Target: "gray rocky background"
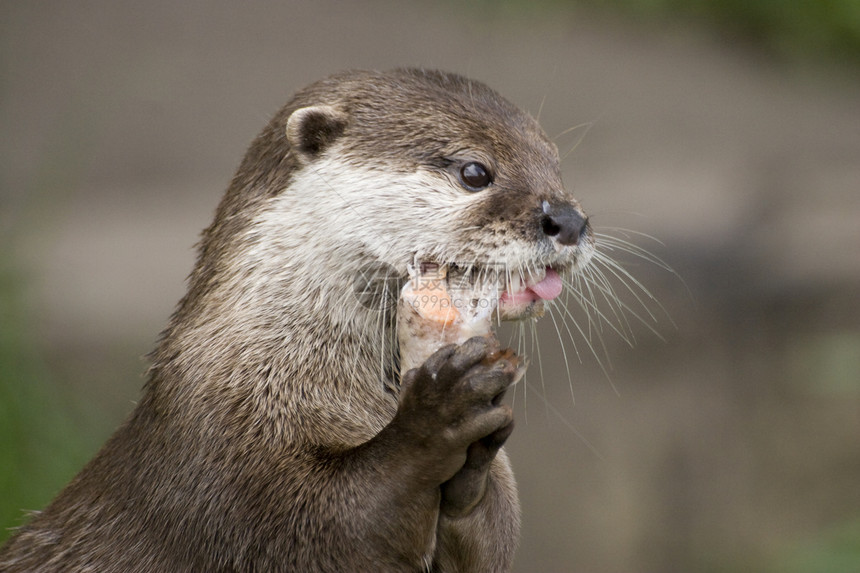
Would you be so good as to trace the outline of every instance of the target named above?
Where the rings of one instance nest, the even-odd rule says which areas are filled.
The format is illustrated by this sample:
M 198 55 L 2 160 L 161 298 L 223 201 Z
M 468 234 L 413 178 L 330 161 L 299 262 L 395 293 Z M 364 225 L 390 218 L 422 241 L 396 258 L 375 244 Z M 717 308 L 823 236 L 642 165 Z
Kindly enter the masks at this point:
M 26 386 L 13 375 L 1 379 L 7 414 L 34 430 L 0 436 L 13 461 L 5 470 L 3 528 L 20 523 L 19 509 L 36 509 L 64 484 L 130 410 L 141 386 L 147 353 L 184 289 L 199 231 L 207 224 L 247 145 L 294 89 L 340 69 L 421 66 L 458 71 L 484 81 L 539 118 L 551 137 L 583 124 L 558 139 L 566 179 L 600 229 L 632 229 L 660 240 L 631 234 L 632 240 L 667 262 L 676 274 L 628 257 L 626 266 L 667 310 L 648 302 L 657 322 L 632 320 L 633 348 L 607 328 L 598 355 L 610 371 L 607 377 L 580 337 L 581 364 L 567 339 L 562 349 L 551 320 L 542 320 L 529 378 L 514 397 L 519 424 L 509 444 L 523 503 L 523 532 L 516 571 L 847 571 L 860 569 L 860 307 L 860 77 L 855 66 L 781 63 L 705 29 L 653 21 L 644 24 L 555 3 L 430 3 L 303 1 L 241 3 L 155 0 L 146 2 L 3 2 L 1 7 L 2 63 L 0 114 L 0 237 L 5 267 L 14 269 L 16 301 L 0 320 L 18 320 L 39 381 Z

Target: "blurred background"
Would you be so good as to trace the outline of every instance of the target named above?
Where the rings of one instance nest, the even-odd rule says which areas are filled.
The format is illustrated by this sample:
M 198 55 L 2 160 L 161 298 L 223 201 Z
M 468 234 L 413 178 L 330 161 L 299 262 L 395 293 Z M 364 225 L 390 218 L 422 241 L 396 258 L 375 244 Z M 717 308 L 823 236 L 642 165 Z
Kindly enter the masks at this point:
M 667 262 L 674 270 L 613 252 L 660 303 L 625 298 L 643 320 L 630 315 L 631 345 L 607 327 L 594 341 L 599 362 L 578 338 L 579 360 L 565 332 L 563 347 L 550 319 L 541 321 L 530 376 L 513 397 L 519 425 L 509 443 L 523 505 L 523 530 L 517 572 L 707 571 L 860 572 L 860 118 L 860 4 L 854 0 L 815 2 L 637 0 L 461 2 L 332 1 L 154 1 L 2 2 L 0 14 L 0 540 L 23 521 L 23 511 L 42 508 L 90 457 L 132 408 L 142 384 L 146 355 L 182 293 L 194 259 L 193 247 L 251 140 L 296 88 L 343 68 L 435 67 L 460 72 L 484 81 L 536 116 L 564 154 L 564 176 L 599 230 L 630 240 Z

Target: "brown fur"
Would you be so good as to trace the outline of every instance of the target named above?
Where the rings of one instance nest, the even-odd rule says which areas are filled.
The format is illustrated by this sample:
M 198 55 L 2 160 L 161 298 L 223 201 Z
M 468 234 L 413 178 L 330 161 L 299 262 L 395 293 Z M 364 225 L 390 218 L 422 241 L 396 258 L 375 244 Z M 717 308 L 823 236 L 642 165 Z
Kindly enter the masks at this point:
M 158 344 L 139 405 L 97 455 L 45 510 L 24 525 L 0 552 L 2 571 L 474 571 L 509 570 L 519 531 L 517 496 L 507 460 L 500 448 L 512 428 L 510 410 L 497 402 L 515 373 L 509 361 L 481 362 L 495 348 L 487 339 L 445 348 L 405 376 L 399 396 L 387 390 L 379 364 L 393 364 L 397 353 L 390 345 L 392 320 L 357 304 L 351 295 L 349 278 L 366 263 L 382 261 L 402 272 L 415 254 L 441 260 L 502 261 L 515 269 L 575 265 L 575 250 L 554 245 L 540 228 L 541 202 L 576 205 L 560 184 L 557 152 L 534 121 L 482 84 L 436 72 L 401 70 L 387 73 L 349 72 L 317 83 L 295 95 L 252 144 L 202 239 L 189 287 Z M 456 165 L 469 158 L 482 159 L 494 172 L 494 185 L 479 194 L 457 187 Z M 338 185 L 341 170 L 346 178 L 359 172 L 383 182 L 417 175 L 430 187 L 397 194 L 384 184 Z

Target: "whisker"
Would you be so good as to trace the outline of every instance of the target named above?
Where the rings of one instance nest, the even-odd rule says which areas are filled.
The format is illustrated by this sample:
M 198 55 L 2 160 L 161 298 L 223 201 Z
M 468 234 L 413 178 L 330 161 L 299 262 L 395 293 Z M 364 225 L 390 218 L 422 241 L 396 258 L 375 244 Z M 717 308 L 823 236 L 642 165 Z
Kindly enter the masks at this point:
M 631 347 L 635 346 L 636 339 L 635 332 L 626 313 L 631 309 L 620 297 L 602 269 L 598 265 L 598 261 L 595 257 L 595 264 L 590 271 L 590 276 L 593 286 L 607 304 L 615 318 L 615 322 L 610 321 L 604 322 L 611 327 L 617 325 L 617 330 L 623 333 L 619 336 Z
M 382 330 L 382 351 L 380 354 L 380 375 L 383 381 L 386 377 L 385 368 L 385 360 L 388 355 L 393 355 L 393 342 L 392 338 L 396 337 L 396 328 L 391 328 L 385 329 L 388 323 L 387 319 L 388 307 L 387 303 L 389 294 L 388 291 L 388 281 L 383 281 L 382 294 L 380 302 L 380 309 L 378 322 Z M 386 340 L 389 345 L 388 349 L 385 348 Z M 385 331 L 388 330 L 387 337 Z M 393 367 L 393 363 L 388 366 Z
M 622 315 L 631 314 L 639 323 L 643 325 L 661 340 L 666 341 L 652 325 L 652 322 L 657 323 L 658 321 L 645 302 L 636 293 L 634 289 L 622 278 L 620 274 L 614 271 L 611 266 L 607 265 L 604 268 L 619 280 L 636 299 L 642 307 L 648 314 L 651 320 L 647 320 L 642 316 L 628 304 L 619 298 L 615 299 L 615 304 L 624 311 Z M 665 313 L 665 309 L 655 300 L 654 301 Z M 599 264 L 605 264 L 605 261 L 595 261 Z M 628 328 L 630 328 L 629 321 Z
M 596 264 L 601 265 L 608 271 L 609 271 L 635 296 L 636 294 L 631 285 L 635 286 L 652 301 L 657 302 L 653 294 L 637 279 L 612 258 L 601 253 L 595 256 L 595 260 Z M 640 301 L 642 300 L 637 296 Z
M 609 375 L 609 371 L 597 351 L 591 339 L 586 336 L 580 325 L 573 316 L 569 309 L 563 307 L 564 315 L 568 317 L 575 328 L 583 338 L 602 371 L 607 378 L 611 380 Z M 597 337 L 604 351 L 607 361 L 609 360 L 608 354 L 608 350 L 603 340 L 602 336 L 598 332 Z
M 667 271 L 680 278 L 671 266 L 660 258 L 646 249 L 627 240 L 614 236 L 601 233 L 594 233 L 599 240 L 604 250 L 618 250 L 632 255 L 655 265 L 662 269 Z M 642 234 L 643 236 L 651 238 L 648 235 Z
M 586 289 L 590 291 L 590 284 L 582 278 L 582 274 L 578 273 L 571 277 L 575 280 L 575 284 L 565 283 L 568 288 L 564 290 L 566 293 L 565 304 L 566 307 L 571 296 L 575 296 L 579 299 L 585 299 L 586 295 L 582 288 L 582 283 L 585 282 Z M 576 302 L 585 313 L 587 321 L 588 331 L 588 337 L 592 337 L 592 328 L 595 328 L 594 319 L 591 314 L 591 310 L 580 300 Z M 593 302 L 593 295 L 591 299 Z
M 540 343 L 535 326 L 535 322 L 530 321 L 530 328 L 532 343 L 532 355 L 536 355 L 537 359 L 539 373 L 541 384 L 541 389 L 544 396 L 546 395 L 546 379 L 544 372 L 541 352 L 540 351 Z
M 526 372 L 522 379 L 523 393 L 523 404 L 524 420 L 527 425 L 528 423 L 527 393 L 526 387 L 527 389 L 530 385 L 528 383 L 528 374 Z M 517 350 L 517 355 L 524 355 L 525 326 L 521 321 L 518 325 L 519 335 Z
M 604 232 L 605 231 L 610 231 L 619 233 L 629 238 L 635 236 L 645 238 L 665 247 L 665 243 L 658 238 L 650 234 L 640 231 L 623 227 L 617 227 L 601 226 L 599 232 L 595 232 L 596 235 L 609 238 L 615 238 L 615 236 Z M 640 246 L 633 244 L 637 248 L 641 248 Z
M 547 97 L 548 96 L 545 92 L 542 98 L 536 115 L 535 121 L 539 123 L 540 121 L 542 111 Z
M 566 319 L 569 314 L 568 305 L 564 303 L 560 309 L 556 309 L 555 312 L 559 312 L 561 323 L 564 327 L 576 355 L 577 359 L 580 364 L 583 364 L 583 359 L 576 341 L 576 339 L 568 324 Z M 562 340 L 562 342 L 562 348 L 564 345 Z
M 609 257 L 602 256 L 596 259 L 596 263 L 603 266 L 609 272 L 616 277 L 637 300 L 642 307 L 649 315 L 654 323 L 658 322 L 657 318 L 646 303 L 641 298 L 633 287 L 634 285 L 653 302 L 669 320 L 676 327 L 668 312 L 663 306 L 646 287 L 615 261 Z
M 603 324 L 615 332 L 622 340 L 632 347 L 635 341 L 635 337 L 628 333 L 630 329 L 630 325 L 623 313 L 623 309 L 618 307 L 619 300 L 611 285 L 599 270 L 593 267 L 586 270 L 584 274 L 586 287 L 590 295 L 590 299 L 583 297 L 580 302 L 593 310 L 602 322 L 595 322 L 595 333 L 599 335 L 603 330 Z M 616 320 L 611 320 L 598 306 L 596 290 L 605 301 Z
M 566 371 L 571 394 L 572 403 L 575 404 L 575 398 L 572 377 L 569 363 L 563 341 L 561 332 L 560 330 L 552 307 L 549 307 L 548 312 L 557 334 L 562 353 L 562 356 Z
M 544 403 L 548 411 L 555 415 L 573 434 L 577 436 L 588 449 L 601 461 L 605 461 L 604 458 L 597 449 L 556 407 L 552 405 L 546 397 L 542 395 L 535 389 L 532 389 Z
M 586 130 L 591 129 L 593 126 L 594 122 L 590 121 L 588 122 L 584 122 L 573 126 L 564 130 L 553 137 L 552 136 L 552 141 L 556 141 L 560 138 L 569 133 L 579 129 L 586 128 Z

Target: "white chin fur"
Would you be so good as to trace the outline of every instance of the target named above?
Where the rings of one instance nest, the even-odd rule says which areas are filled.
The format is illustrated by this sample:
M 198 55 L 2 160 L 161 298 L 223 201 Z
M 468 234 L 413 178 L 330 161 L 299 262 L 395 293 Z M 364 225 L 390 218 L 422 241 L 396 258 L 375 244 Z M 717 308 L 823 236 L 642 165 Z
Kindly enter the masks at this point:
M 279 277 L 309 291 L 333 279 L 348 283 L 350 274 L 359 271 L 362 265 L 381 261 L 391 265 L 405 276 L 406 267 L 416 254 L 423 261 L 441 261 L 481 249 L 478 243 L 463 247 L 454 243 L 468 224 L 462 217 L 478 198 L 464 192 L 447 178 L 424 170 L 408 173 L 360 166 L 341 160 L 345 153 L 333 148 L 323 156 L 309 163 L 295 174 L 288 189 L 272 199 L 265 210 L 257 215 L 252 246 L 246 252 L 253 260 L 245 267 L 259 271 L 260 291 L 272 287 L 272 277 Z M 515 241 L 481 253 L 481 267 L 488 261 L 498 265 L 497 273 L 501 278 L 496 291 L 520 292 L 544 279 L 547 265 L 564 267 L 576 271 L 584 266 L 594 253 L 591 241 L 551 254 L 523 241 Z M 528 303 L 505 303 L 497 314 L 505 321 L 543 314 L 542 300 Z M 320 261 L 315 253 L 331 253 L 336 256 Z M 303 272 L 308 268 L 314 269 L 313 273 Z M 454 261 L 463 265 L 471 261 Z

